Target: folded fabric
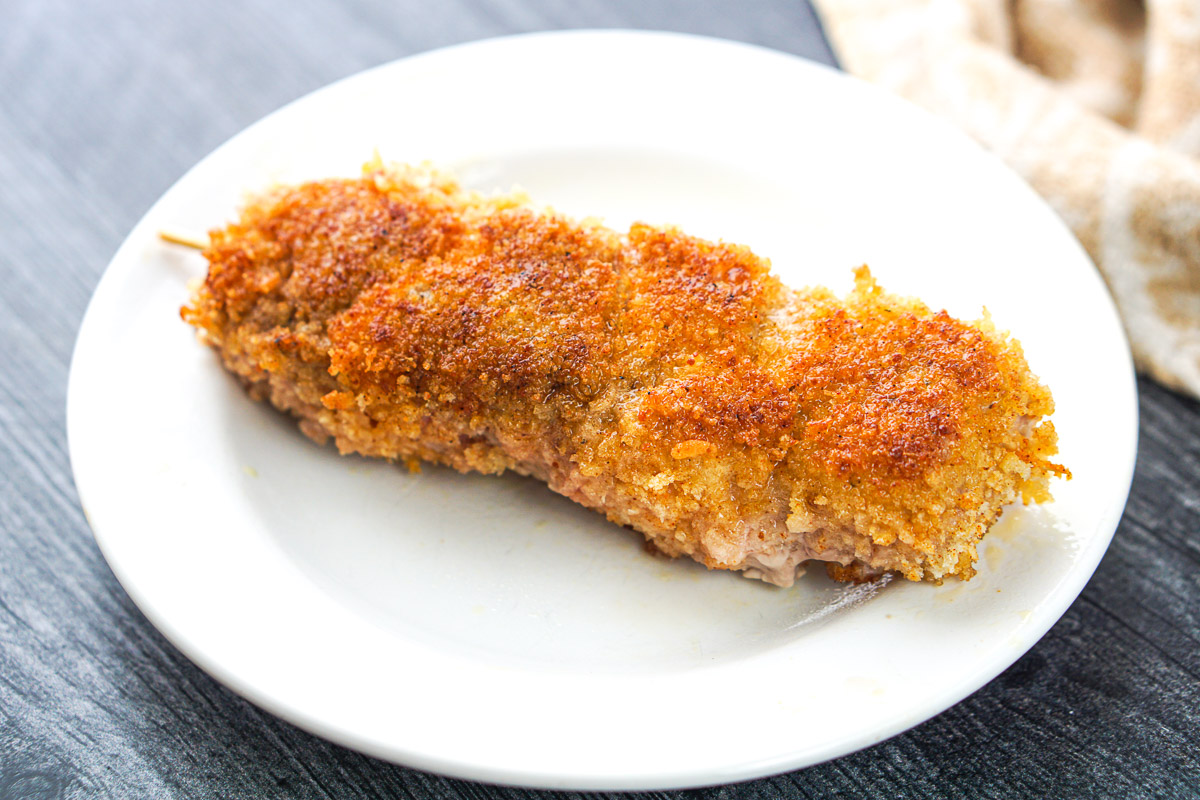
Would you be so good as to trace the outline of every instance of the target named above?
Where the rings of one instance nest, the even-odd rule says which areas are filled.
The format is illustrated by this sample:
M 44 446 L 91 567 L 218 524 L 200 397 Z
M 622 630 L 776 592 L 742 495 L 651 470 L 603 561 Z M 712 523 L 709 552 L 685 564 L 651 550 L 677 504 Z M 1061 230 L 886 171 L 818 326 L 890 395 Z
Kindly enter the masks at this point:
M 848 71 L 892 90 L 957 124 L 1020 173 L 1063 218 L 1099 266 L 1121 312 L 1139 368 L 1169 386 L 1200 397 L 1200 2 L 1185 0 L 813 0 L 842 64 Z

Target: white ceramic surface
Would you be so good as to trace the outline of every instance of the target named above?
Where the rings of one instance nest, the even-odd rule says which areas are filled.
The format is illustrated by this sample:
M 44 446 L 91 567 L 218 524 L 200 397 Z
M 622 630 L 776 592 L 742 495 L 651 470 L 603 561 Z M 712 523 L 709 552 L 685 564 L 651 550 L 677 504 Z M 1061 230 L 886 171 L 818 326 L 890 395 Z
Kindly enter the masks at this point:
M 1077 242 L 1025 184 L 961 135 L 898 99 L 812 63 L 750 46 L 668 34 L 577 31 L 486 41 L 411 58 L 362 73 L 293 103 L 238 135 L 185 175 L 137 225 L 104 274 L 82 327 L 72 367 L 68 414 L 71 454 L 79 492 L 100 546 L 123 586 L 155 625 L 202 668 L 264 708 L 329 739 L 408 765 L 474 779 L 548 787 L 645 788 L 722 783 L 801 767 L 875 743 L 937 714 L 993 678 L 1037 641 L 1077 596 L 1107 547 L 1127 496 L 1136 446 L 1135 390 L 1127 347 L 1106 290 Z M 1046 507 L 1009 509 L 981 548 L 980 575 L 969 583 L 846 587 L 811 573 L 787 591 L 644 553 L 639 539 L 526 479 L 462 476 L 431 467 L 418 474 L 315 447 L 272 409 L 251 402 L 177 316 L 187 281 L 204 273 L 200 256 L 157 240 L 159 228 L 204 230 L 229 220 L 245 193 L 277 181 L 355 173 L 376 147 L 388 160 L 436 162 L 479 189 L 523 187 L 539 201 L 620 227 L 638 218 L 753 246 L 787 283 L 850 287 L 852 266 L 867 261 L 885 287 L 974 319 L 984 306 L 1022 341 L 1033 369 L 1054 389 L 1063 460 L 1076 474 Z

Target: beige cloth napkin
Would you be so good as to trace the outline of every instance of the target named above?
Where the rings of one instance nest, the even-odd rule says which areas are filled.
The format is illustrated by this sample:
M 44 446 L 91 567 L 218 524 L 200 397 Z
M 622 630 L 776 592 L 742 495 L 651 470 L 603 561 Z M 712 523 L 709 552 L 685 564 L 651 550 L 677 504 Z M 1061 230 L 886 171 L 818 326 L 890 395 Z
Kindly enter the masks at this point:
M 814 0 L 843 66 L 851 73 L 880 84 L 953 121 L 1019 172 L 1061 215 L 1099 266 L 1120 309 L 1139 368 L 1170 386 L 1200 397 L 1200 0 Z

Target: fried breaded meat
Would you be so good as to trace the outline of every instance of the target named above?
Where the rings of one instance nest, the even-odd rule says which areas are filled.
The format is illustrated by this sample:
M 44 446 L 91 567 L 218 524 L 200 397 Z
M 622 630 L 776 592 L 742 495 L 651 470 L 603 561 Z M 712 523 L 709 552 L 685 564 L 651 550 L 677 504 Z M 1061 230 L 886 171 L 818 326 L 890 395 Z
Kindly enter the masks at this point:
M 636 224 L 625 234 L 533 207 L 521 196 L 480 196 L 429 169 L 372 164 L 360 179 L 333 179 L 277 189 L 248 204 L 237 222 L 211 233 L 208 276 L 181 312 L 253 393 L 299 418 L 301 430 L 320 442 L 332 437 L 340 451 L 491 474 L 511 470 L 543 480 L 555 491 L 642 533 L 656 550 L 788 586 L 806 560 L 823 561 L 838 580 L 864 580 L 892 570 L 912 580 L 972 577 L 977 543 L 1010 501 L 1046 501 L 1049 479 L 1067 472 L 1047 459 L 1057 451 L 1050 393 L 1030 372 L 1020 346 L 985 320 L 967 324 L 880 289 L 864 266 L 855 271 L 855 288 L 842 300 L 824 288 L 788 289 L 769 273 L 769 263 L 742 246 L 700 240 L 675 229 Z

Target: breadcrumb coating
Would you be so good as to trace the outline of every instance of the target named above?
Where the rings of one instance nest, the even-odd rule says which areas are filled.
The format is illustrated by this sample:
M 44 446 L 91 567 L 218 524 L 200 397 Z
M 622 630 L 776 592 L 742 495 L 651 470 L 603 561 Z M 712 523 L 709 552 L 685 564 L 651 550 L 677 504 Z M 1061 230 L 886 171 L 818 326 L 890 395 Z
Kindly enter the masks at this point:
M 275 189 L 247 205 L 238 221 L 210 233 L 208 276 L 181 312 L 254 394 L 297 416 L 309 437 L 334 439 L 340 451 L 491 473 L 513 470 L 543 479 L 555 490 L 641 532 L 657 550 L 788 586 L 807 560 L 826 561 L 833 578 L 861 581 L 892 570 L 912 580 L 972 577 L 977 543 L 1008 503 L 1047 501 L 1049 478 L 1070 474 L 1048 459 L 1057 451 L 1050 392 L 1031 374 L 1019 345 L 985 319 L 967 324 L 911 299 L 886 294 L 860 266 L 852 292 L 842 300 L 824 288 L 788 289 L 769 273 L 769 263 L 742 246 L 704 241 L 672 228 L 635 224 L 624 234 L 534 207 L 522 196 L 480 196 L 431 169 L 373 164 L 357 179 L 328 180 Z

